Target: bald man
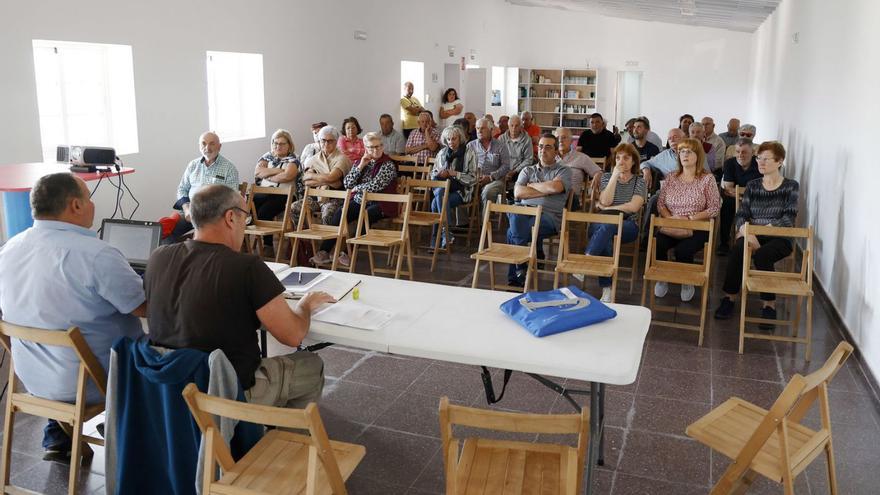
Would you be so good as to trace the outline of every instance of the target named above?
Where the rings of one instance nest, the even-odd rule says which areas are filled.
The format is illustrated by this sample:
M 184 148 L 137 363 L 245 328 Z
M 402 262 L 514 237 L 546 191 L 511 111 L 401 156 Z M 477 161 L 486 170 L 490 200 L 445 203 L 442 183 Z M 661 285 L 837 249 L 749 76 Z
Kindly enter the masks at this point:
M 182 211 L 182 216 L 169 236 L 162 241 L 163 245 L 177 242 L 182 235 L 193 229 L 190 217 L 190 199 L 200 188 L 213 184 L 221 184 L 237 191 L 239 186 L 239 172 L 231 162 L 220 154 L 221 144 L 219 136 L 215 133 L 209 131 L 200 135 L 198 142 L 201 155 L 188 164 L 183 174 L 177 190 L 177 200 L 173 207 Z

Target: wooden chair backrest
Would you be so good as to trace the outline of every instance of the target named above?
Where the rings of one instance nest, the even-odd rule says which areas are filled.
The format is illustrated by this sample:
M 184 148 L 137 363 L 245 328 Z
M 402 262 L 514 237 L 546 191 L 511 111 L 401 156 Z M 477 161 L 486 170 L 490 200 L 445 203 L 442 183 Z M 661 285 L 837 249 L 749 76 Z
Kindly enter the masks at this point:
M 251 184 L 248 188 L 248 193 L 247 197 L 248 209 L 251 215 L 253 225 L 258 226 L 276 227 L 281 228 L 286 225 L 290 209 L 290 205 L 295 194 L 295 189 L 292 185 L 285 187 L 264 187 Z M 258 218 L 256 208 L 254 202 L 254 197 L 256 194 L 279 195 L 286 196 L 285 207 L 283 211 L 283 217 L 281 221 L 269 220 L 262 220 Z
M 22 326 L 0 320 L 0 344 L 11 354 L 11 338 L 17 339 L 42 345 L 64 347 L 72 349 L 80 359 L 80 367 L 95 383 L 102 395 L 106 395 L 106 371 L 97 359 L 82 335 L 78 327 L 71 327 L 66 330 L 48 330 Z
M 743 186 L 737 186 L 739 185 L 735 186 L 735 211 L 738 211 L 746 188 Z
M 314 458 L 321 463 L 334 493 L 345 493 L 344 483 L 316 404 L 311 402 L 305 409 L 296 409 L 280 408 L 234 401 L 217 397 L 213 397 L 199 391 L 194 383 L 190 383 L 185 388 L 182 394 L 194 418 L 206 440 L 206 444 L 211 446 L 211 451 L 206 453 L 206 462 L 210 462 L 213 468 L 213 460 L 219 463 L 224 472 L 231 470 L 235 464 L 230 451 L 220 435 L 219 429 L 214 421 L 213 415 L 228 418 L 285 428 L 308 430 L 310 434 L 309 457 Z M 317 462 L 309 462 L 309 467 L 307 493 L 315 493 L 313 485 L 317 477 Z
M 240 183 L 238 189 L 241 196 L 247 198 L 249 183 L 245 182 L 241 182 L 243 183 Z
M 478 248 L 478 252 L 492 246 L 493 242 L 491 217 L 492 213 L 499 213 L 503 214 L 508 213 L 534 216 L 535 219 L 532 230 L 532 239 L 530 245 L 530 255 L 535 257 L 537 250 L 537 240 L 543 206 L 539 206 L 535 207 L 519 205 L 512 205 L 496 203 L 490 200 L 485 208 L 482 228 Z
M 344 200 L 341 209 L 341 218 L 345 220 L 350 203 L 351 195 L 348 190 L 336 190 L 307 187 L 305 191 L 300 215 L 296 225 L 294 231 L 301 231 L 310 228 L 313 222 L 312 209 L 316 203 L 311 198 L 340 199 Z M 344 234 L 347 230 L 347 222 L 341 220 L 337 227 L 337 234 Z
M 448 398 L 444 396 L 440 402 L 439 410 L 443 458 L 447 480 L 453 475 L 453 464 L 456 459 L 459 441 L 453 434 L 454 425 L 497 431 L 523 433 L 560 434 L 578 434 L 577 451 L 579 472 L 577 477 L 579 494 L 589 432 L 589 411 L 584 409 L 578 414 L 539 414 L 517 413 L 487 410 L 449 404 Z
M 426 179 L 430 176 L 432 168 L 428 166 L 412 165 L 399 165 L 397 169 L 399 173 L 405 173 L 412 174 L 412 178 L 417 179 Z
M 430 196 L 433 189 L 438 188 L 443 189 L 442 209 L 441 214 L 446 216 L 446 211 L 450 189 L 451 180 L 430 180 L 405 178 L 401 181 L 403 186 L 402 190 L 404 194 L 412 194 L 414 205 L 420 205 L 426 211 L 430 211 Z
M 405 164 L 419 165 L 419 160 L 417 155 L 389 155 L 389 158 L 398 165 Z
M 766 415 L 745 444 L 734 461 L 735 471 L 730 473 L 731 477 L 737 479 L 744 475 L 754 458 L 773 433 L 779 434 L 780 450 L 790 456 L 791 452 L 786 449 L 788 423 L 799 423 L 817 399 L 819 400 L 822 426 L 830 434 L 831 429 L 828 404 L 827 385 L 843 365 L 853 351 L 853 346 L 843 340 L 832 353 L 821 368 L 804 377 L 799 374 L 793 376 Z M 791 458 L 782 458 L 781 462 L 791 464 Z
M 715 228 L 715 219 L 703 220 L 695 220 L 663 218 L 651 214 L 648 243 L 648 250 L 646 258 L 646 269 L 656 263 L 656 245 L 654 233 L 656 228 L 658 229 L 663 227 L 685 229 L 696 231 L 704 231 L 708 232 L 708 239 L 704 246 L 702 264 L 707 280 L 711 272 L 712 246 L 714 246 Z
M 371 228 L 366 210 L 368 205 L 372 202 L 381 202 L 396 203 L 402 205 L 402 212 L 400 216 L 402 219 L 402 226 L 399 232 L 401 242 L 405 241 L 409 233 L 409 218 L 411 213 L 413 200 L 411 194 L 396 194 L 365 192 L 360 204 L 360 208 L 355 237 L 367 234 L 372 230 L 380 232 L 380 230 Z
M 747 222 L 744 228 L 744 233 L 747 238 L 749 235 L 764 236 L 783 237 L 793 239 L 806 239 L 806 247 L 803 252 L 803 256 L 798 278 L 812 288 L 813 260 L 813 228 L 781 227 L 752 225 Z M 743 277 L 745 281 L 748 277 L 759 276 L 779 276 L 781 272 L 768 272 L 750 268 L 751 263 L 752 253 L 747 244 L 744 246 L 745 252 L 743 264 Z
M 609 261 L 614 266 L 618 266 L 620 254 L 623 223 L 623 212 L 616 215 L 612 215 L 582 212 L 572 212 L 564 209 L 560 235 L 561 237 L 560 243 L 562 247 L 559 251 L 559 255 L 558 259 L 559 263 L 569 258 L 570 252 L 570 236 L 571 230 L 570 223 L 581 223 L 590 224 L 595 223 L 616 225 L 618 234 L 614 236 L 612 255 Z M 604 258 L 606 257 L 595 256 L 598 258 Z

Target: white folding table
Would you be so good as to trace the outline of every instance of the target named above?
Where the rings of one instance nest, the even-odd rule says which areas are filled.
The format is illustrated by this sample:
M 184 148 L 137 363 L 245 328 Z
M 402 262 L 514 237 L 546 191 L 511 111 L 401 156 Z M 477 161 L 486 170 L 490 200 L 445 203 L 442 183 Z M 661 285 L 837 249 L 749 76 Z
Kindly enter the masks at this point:
M 603 462 L 605 384 L 626 385 L 635 381 L 640 364 L 644 342 L 650 323 L 650 310 L 640 306 L 609 304 L 618 313 L 616 318 L 587 327 L 541 338 L 534 337 L 500 311 L 499 305 L 517 294 L 337 272 L 331 276 L 362 280 L 359 287 L 359 302 L 394 313 L 394 318 L 380 330 L 366 330 L 312 320 L 307 342 L 330 342 L 374 351 L 524 372 L 560 393 L 579 410 L 569 393 L 587 392 L 567 390 L 542 375 L 575 379 L 590 382 L 590 431 L 586 489 L 590 494 L 594 466 Z

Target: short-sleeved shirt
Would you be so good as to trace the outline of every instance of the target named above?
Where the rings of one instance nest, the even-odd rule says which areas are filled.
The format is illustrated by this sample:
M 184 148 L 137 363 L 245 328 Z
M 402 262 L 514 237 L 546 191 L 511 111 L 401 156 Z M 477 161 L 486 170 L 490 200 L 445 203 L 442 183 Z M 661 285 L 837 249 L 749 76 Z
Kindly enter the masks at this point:
M 177 192 L 177 200 L 186 197 L 191 198 L 199 189 L 208 185 L 217 184 L 222 184 L 238 192 L 238 189 L 240 180 L 238 171 L 232 163 L 220 154 L 210 166 L 205 166 L 205 160 L 203 156 L 195 159 L 190 162 L 186 168 L 179 184 Z
M 384 146 L 384 152 L 390 155 L 391 154 L 402 155 L 405 151 L 406 140 L 401 132 L 393 128 L 388 135 L 380 134 L 380 136 Z
M 745 169 L 739 164 L 735 157 L 725 160 L 723 167 L 723 177 L 721 181 L 735 183 L 736 186 L 745 187 L 751 180 L 763 177 L 758 168 L 757 161 L 753 155 L 749 168 Z
M 468 149 L 473 151 L 476 157 L 478 170 L 481 175 L 489 175 L 493 181 L 501 179 L 507 174 L 510 169 L 510 156 L 508 147 L 498 139 L 491 139 L 488 150 L 478 139 L 470 142 L 466 145 Z
M 638 176 L 632 176 L 629 181 L 625 183 L 620 181 L 619 178 L 615 188 L 615 192 L 611 206 L 612 207 L 624 204 L 630 202 L 634 196 L 641 196 L 646 199 L 646 185 L 644 179 Z M 600 191 L 604 191 L 610 182 L 611 173 L 604 173 L 600 180 Z M 627 212 L 623 212 L 625 220 L 633 217 L 636 213 Z
M 571 188 L 571 169 L 557 162 L 548 167 L 538 164 L 529 166 L 523 169 L 517 178 L 516 185 L 525 186 L 532 183 L 547 182 L 560 178 L 564 186 L 564 191 L 560 193 L 533 198 L 520 200 L 520 204 L 534 206 L 543 206 L 543 213 L 553 220 L 558 228 L 561 224 L 563 211 L 566 206 L 568 195 Z
M 451 102 L 443 102 L 441 105 L 441 109 L 445 111 L 453 110 L 456 105 L 463 105 L 459 98 Z M 461 114 L 453 115 L 449 117 L 440 119 L 440 127 L 444 128 L 452 124 Z
M 406 147 L 414 147 L 423 145 L 427 142 L 423 131 L 419 127 L 410 133 L 406 143 Z M 425 149 L 415 154 L 416 158 L 421 162 L 423 162 L 428 158 L 434 156 L 434 152 L 429 149 Z M 436 127 L 431 127 L 429 132 L 435 142 L 440 142 L 440 133 Z
M 142 280 L 131 268 L 120 251 L 99 239 L 88 229 L 65 222 L 36 219 L 32 227 L 10 239 L 0 251 L 0 310 L 5 321 L 19 325 L 51 330 L 64 330 L 77 325 L 90 348 L 106 372 L 109 362 L 110 348 L 116 339 L 125 336 L 135 339 L 144 334 L 139 319 L 130 313 L 141 305 L 145 299 Z M 75 400 L 79 360 L 72 349 L 35 344 L 12 339 L 12 353 L 16 372 L 30 393 L 47 399 L 71 402 Z M 86 399 L 88 403 L 100 402 L 105 398 L 89 380 Z
M 649 141 L 646 142 L 644 147 L 639 147 L 636 141 L 631 142 L 638 152 L 640 157 L 640 163 L 649 160 L 661 152 L 659 148 L 654 144 Z
M 255 312 L 284 291 L 284 287 L 273 273 L 258 256 L 236 252 L 223 245 L 189 240 L 182 243 L 160 247 L 153 252 L 148 263 L 144 281 L 149 302 L 147 311 L 151 342 L 172 349 L 191 348 L 209 352 L 220 348 L 232 364 L 242 387 L 248 390 L 255 382 L 254 374 L 261 360 L 257 331 L 261 324 Z
M 616 146 L 620 143 L 621 139 L 619 135 L 614 135 L 611 131 L 604 129 L 598 134 L 593 133 L 591 129 L 586 129 L 581 133 L 576 146 L 581 147 L 581 151 L 591 157 L 605 157 L 609 155 L 610 149 Z
M 401 127 L 404 129 L 414 129 L 419 127 L 418 120 L 418 115 L 412 115 L 404 109 L 414 107 L 421 107 L 420 101 L 415 97 L 402 97 L 400 101 L 401 112 L 400 110 Z
M 523 127 L 524 132 L 530 136 L 530 138 L 540 138 L 542 132 L 540 127 L 536 124 L 532 123 L 529 127 Z M 537 139 L 532 139 L 532 152 L 534 156 L 537 156 Z
M 345 154 L 352 163 L 357 163 L 362 158 L 365 153 L 365 148 L 363 140 L 359 137 L 351 139 L 345 136 L 339 136 L 337 144 L 337 148 Z
M 581 194 L 587 177 L 591 178 L 601 172 L 601 168 L 593 162 L 591 158 L 584 153 L 573 150 L 560 159 L 560 163 L 572 169 L 572 174 L 571 183 L 573 192 L 576 196 Z

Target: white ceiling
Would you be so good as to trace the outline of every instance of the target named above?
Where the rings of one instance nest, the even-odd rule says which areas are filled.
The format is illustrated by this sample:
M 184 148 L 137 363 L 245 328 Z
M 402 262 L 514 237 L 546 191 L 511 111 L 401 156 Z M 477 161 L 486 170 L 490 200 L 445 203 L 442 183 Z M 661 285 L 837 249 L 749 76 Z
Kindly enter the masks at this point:
M 718 28 L 746 32 L 754 32 L 761 24 L 776 8 L 781 0 L 507 0 L 510 4 L 587 12 L 604 16 Z

